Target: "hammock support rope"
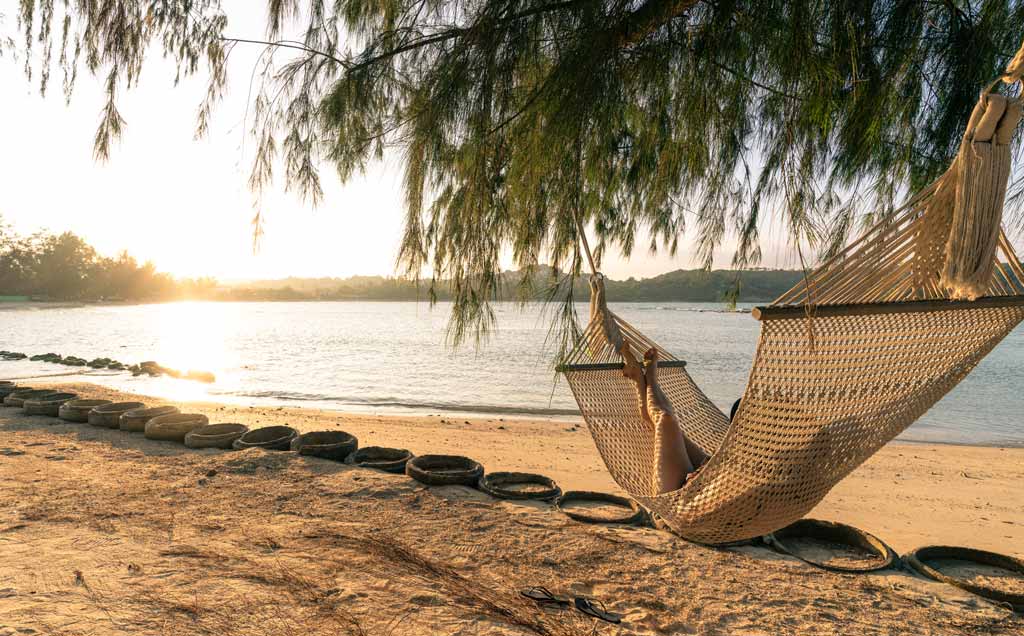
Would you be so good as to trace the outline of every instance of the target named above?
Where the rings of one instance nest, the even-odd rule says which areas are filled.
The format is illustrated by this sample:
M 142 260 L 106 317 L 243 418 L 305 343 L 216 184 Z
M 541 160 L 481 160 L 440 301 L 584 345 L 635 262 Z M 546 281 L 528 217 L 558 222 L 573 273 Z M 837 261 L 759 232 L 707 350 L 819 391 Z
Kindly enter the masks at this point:
M 1010 139 L 1021 115 L 1021 99 L 982 94 L 956 159 L 945 174 L 769 305 L 752 312 L 761 323 L 761 335 L 746 391 L 732 423 L 695 384 L 681 361 L 607 309 L 603 278 L 594 269 L 590 323 L 561 366 L 605 464 L 618 485 L 682 536 L 700 543 L 721 544 L 765 535 L 801 519 L 840 481 L 953 389 L 1024 317 L 1024 270 L 1000 225 L 1009 163 L 963 166 L 983 153 L 1008 159 Z M 659 380 L 685 436 L 712 457 L 678 491 L 651 493 L 656 451 L 652 426 L 639 412 L 634 384 L 622 374 L 624 352 L 641 355 L 653 346 L 659 353 Z M 1001 80 L 1018 83 L 1024 70 L 1024 45 Z M 576 222 L 589 258 L 581 222 Z M 977 133 L 982 123 L 993 132 Z M 999 103 L 983 123 L 992 103 Z

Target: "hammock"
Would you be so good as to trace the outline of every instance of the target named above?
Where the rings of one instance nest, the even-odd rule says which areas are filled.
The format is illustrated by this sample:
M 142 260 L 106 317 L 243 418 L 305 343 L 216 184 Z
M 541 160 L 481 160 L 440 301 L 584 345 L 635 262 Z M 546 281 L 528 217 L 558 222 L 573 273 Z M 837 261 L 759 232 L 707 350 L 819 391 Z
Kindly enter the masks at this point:
M 747 387 L 732 423 L 696 385 L 682 362 L 606 308 L 602 277 L 594 271 L 591 322 L 560 369 L 565 375 L 606 466 L 617 483 L 683 537 L 700 543 L 719 544 L 762 536 L 798 520 L 820 502 L 830 489 L 947 394 L 1024 318 L 1024 270 L 1000 226 L 1009 165 L 1009 141 L 1021 115 L 1021 101 L 990 94 L 991 85 L 982 93 L 953 166 L 941 177 L 770 305 L 752 311 L 761 324 L 760 339 Z M 634 384 L 621 373 L 623 344 L 639 359 L 652 346 L 660 351 L 659 382 L 685 435 L 711 457 L 678 491 L 653 494 L 654 438 L 652 425 L 640 416 Z M 1002 79 L 1008 83 L 1019 81 L 1022 63 Z

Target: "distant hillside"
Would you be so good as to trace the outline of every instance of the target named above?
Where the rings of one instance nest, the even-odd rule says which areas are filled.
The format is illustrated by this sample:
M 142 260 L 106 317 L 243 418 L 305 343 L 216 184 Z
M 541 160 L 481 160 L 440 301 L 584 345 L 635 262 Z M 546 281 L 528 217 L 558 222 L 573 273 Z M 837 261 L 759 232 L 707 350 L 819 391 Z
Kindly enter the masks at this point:
M 784 270 L 716 270 L 709 272 L 701 270 L 677 270 L 653 278 L 638 280 L 608 281 L 606 285 L 609 296 L 620 302 L 645 301 L 715 302 L 725 300 L 728 293 L 738 283 L 738 302 L 754 302 L 771 301 L 798 283 L 804 273 L 800 271 Z
M 701 270 L 678 270 L 647 279 L 609 280 L 606 284 L 610 298 L 615 302 L 723 302 L 731 291 L 738 283 L 738 302 L 762 302 L 772 300 L 800 281 L 803 272 L 787 270 L 717 270 L 709 272 Z M 219 289 L 216 297 L 225 300 L 377 300 L 383 301 L 423 300 L 427 298 L 426 285 L 400 278 L 360 276 L 345 279 L 335 278 L 291 278 L 238 283 Z M 507 272 L 502 275 L 502 289 L 508 291 L 507 299 L 513 299 L 515 289 L 523 276 L 523 272 Z M 550 268 L 541 268 L 533 273 L 536 288 L 543 289 L 556 281 Z M 573 294 L 581 301 L 589 301 L 589 287 L 583 278 L 577 281 Z M 446 285 L 441 285 L 437 292 L 439 300 L 448 300 L 449 294 Z

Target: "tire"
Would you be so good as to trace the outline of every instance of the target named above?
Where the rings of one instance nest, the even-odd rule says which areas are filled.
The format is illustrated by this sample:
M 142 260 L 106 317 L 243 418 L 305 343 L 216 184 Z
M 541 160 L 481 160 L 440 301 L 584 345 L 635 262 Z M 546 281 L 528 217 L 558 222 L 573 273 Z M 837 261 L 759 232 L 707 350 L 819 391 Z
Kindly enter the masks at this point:
M 26 400 L 24 403 L 25 412 L 30 415 L 41 415 L 55 418 L 59 416 L 59 408 L 66 402 L 77 399 L 77 394 L 73 393 L 57 393 L 42 399 Z
M 237 450 L 252 448 L 262 448 L 266 450 L 286 451 L 290 449 L 291 441 L 299 435 L 296 430 L 287 426 L 270 426 L 248 431 L 233 442 L 232 447 Z
M 20 387 L 12 381 L 0 381 L 0 403 L 2 403 L 2 399 L 5 398 L 12 393 L 22 390 L 27 390 L 32 387 Z
M 404 474 L 408 460 L 415 458 L 409 450 L 373 446 L 369 446 L 357 450 L 346 458 L 346 463 L 396 474 Z
M 528 473 L 508 472 L 494 472 L 485 475 L 479 479 L 478 486 L 480 490 L 496 498 L 511 500 L 552 500 L 562 495 L 561 490 L 553 480 L 542 475 Z M 543 487 L 541 489 L 530 491 L 510 489 L 506 487 L 513 484 L 535 484 Z
M 794 557 L 811 565 L 828 571 L 848 573 L 867 573 L 892 567 L 898 558 L 895 552 L 885 543 L 873 535 L 848 525 L 811 519 L 802 519 L 782 529 L 776 531 L 764 537 L 765 542 L 777 551 Z M 850 565 L 832 565 L 806 558 L 793 547 L 792 540 L 802 538 L 808 538 L 851 546 L 874 555 L 873 560 L 862 566 Z
M 88 419 L 88 423 L 93 426 L 114 429 L 118 429 L 120 416 L 124 413 L 130 411 L 145 408 L 145 404 L 138 402 L 117 402 L 96 407 L 89 412 Z
M 438 486 L 461 485 L 475 488 L 484 474 L 484 469 L 479 463 L 467 457 L 447 455 L 424 455 L 413 458 L 407 462 L 405 470 L 408 476 L 421 483 L 432 486 Z
M 144 434 L 147 439 L 162 441 L 171 441 L 183 443 L 187 434 L 196 429 L 208 424 L 208 419 L 205 415 L 176 413 L 155 417 L 146 422 Z
M 97 407 L 112 404 L 112 401 L 108 400 L 79 399 L 68 401 L 61 405 L 58 411 L 58 418 L 69 422 L 84 423 L 88 422 L 88 417 L 91 410 Z
M 187 433 L 184 438 L 185 446 L 193 449 L 208 448 L 231 449 L 233 442 L 250 430 L 247 426 L 237 423 L 221 423 L 201 426 Z
M 949 584 L 987 599 L 1011 605 L 1018 612 L 1024 611 L 1024 593 L 1010 592 L 974 583 L 968 580 L 946 574 L 928 564 L 929 559 L 953 559 L 973 562 L 1011 571 L 1024 577 L 1024 560 L 997 553 L 969 548 L 946 546 L 928 546 L 915 549 L 903 557 L 903 562 L 916 572 L 928 578 Z
M 584 523 L 603 524 L 642 525 L 646 519 L 646 515 L 643 509 L 633 500 L 612 494 L 587 491 L 567 491 L 556 500 L 557 507 L 565 514 L 572 519 Z M 630 512 L 619 517 L 608 518 L 589 515 L 582 512 L 577 512 L 567 508 L 566 504 L 575 501 L 584 501 L 614 504 L 624 508 L 628 508 Z
M 146 424 L 152 419 L 161 416 L 181 413 L 177 406 L 158 406 L 148 408 L 134 409 L 121 414 L 118 421 L 118 429 L 130 432 L 144 432 Z
M 44 398 L 57 393 L 56 391 L 45 389 L 33 389 L 26 387 L 23 391 L 19 386 L 19 390 L 11 393 L 5 397 L 3 401 L 4 405 L 10 407 L 23 408 L 25 400 L 35 400 Z
M 358 447 L 358 440 L 352 435 L 343 431 L 322 431 L 302 434 L 293 439 L 290 446 L 292 451 L 296 451 L 300 455 L 307 455 L 337 461 L 344 461 L 347 456 L 356 451 Z

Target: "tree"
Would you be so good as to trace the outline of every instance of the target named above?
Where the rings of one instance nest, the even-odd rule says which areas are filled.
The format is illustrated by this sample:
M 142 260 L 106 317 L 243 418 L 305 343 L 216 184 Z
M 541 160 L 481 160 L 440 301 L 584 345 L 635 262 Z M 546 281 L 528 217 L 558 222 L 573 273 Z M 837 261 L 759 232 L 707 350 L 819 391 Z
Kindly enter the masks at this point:
M 82 239 L 73 233 L 66 232 L 59 235 L 48 235 L 43 238 L 37 256 L 35 283 L 39 291 L 51 298 L 68 299 L 79 299 L 87 296 L 91 286 L 91 281 L 97 274 L 99 263 L 95 250 Z
M 844 242 L 859 220 L 890 212 L 899 200 L 939 175 L 953 156 L 979 89 L 998 75 L 1021 41 L 1024 8 L 1019 0 L 838 0 L 834 2 L 753 0 L 269 0 L 266 37 L 233 34 L 219 0 L 19 0 L 20 46 L 30 78 L 35 58 L 40 89 L 46 90 L 51 57 L 57 49 L 69 97 L 80 67 L 105 80 L 108 98 L 96 136 L 95 155 L 104 158 L 123 124 L 115 106 L 118 90 L 134 86 L 148 56 L 160 52 L 178 61 L 180 77 L 208 71 L 210 87 L 198 113 L 197 132 L 205 132 L 212 107 L 226 88 L 226 60 L 237 45 L 263 46 L 250 110 L 257 149 L 250 184 L 259 193 L 283 166 L 285 185 L 316 204 L 322 197 L 318 170 L 327 163 L 345 180 L 391 150 L 404 158 L 407 217 L 398 264 L 413 276 L 429 268 L 431 286 L 450 278 L 454 303 L 452 334 L 457 341 L 494 321 L 488 303 L 499 294 L 499 257 L 510 252 L 519 268 L 547 261 L 576 275 L 582 270 L 579 231 L 588 226 L 596 239 L 596 260 L 611 248 L 630 254 L 642 229 L 652 237 L 649 248 L 675 250 L 684 231 L 694 235 L 705 267 L 729 229 L 740 237 L 733 264 L 746 267 L 760 260 L 758 228 L 772 214 L 799 244 L 826 254 Z M 549 291 L 571 302 L 571 280 Z M 572 320 L 571 304 L 561 314 Z

